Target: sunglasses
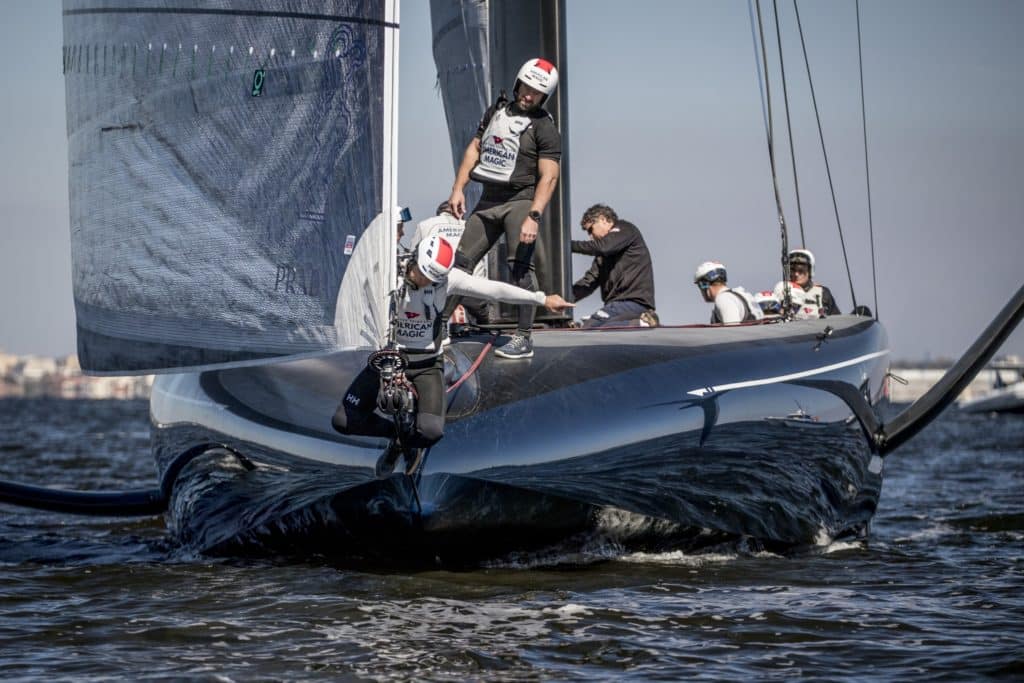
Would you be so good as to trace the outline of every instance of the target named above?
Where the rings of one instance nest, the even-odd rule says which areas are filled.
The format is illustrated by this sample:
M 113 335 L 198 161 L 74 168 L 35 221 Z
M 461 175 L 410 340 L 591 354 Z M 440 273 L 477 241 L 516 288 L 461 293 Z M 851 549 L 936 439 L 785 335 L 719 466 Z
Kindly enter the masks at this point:
M 809 274 L 809 268 L 804 265 L 796 265 L 790 267 L 791 272 L 795 274 Z
M 581 226 L 583 229 L 587 234 L 592 234 L 594 223 L 595 222 L 591 221 Z

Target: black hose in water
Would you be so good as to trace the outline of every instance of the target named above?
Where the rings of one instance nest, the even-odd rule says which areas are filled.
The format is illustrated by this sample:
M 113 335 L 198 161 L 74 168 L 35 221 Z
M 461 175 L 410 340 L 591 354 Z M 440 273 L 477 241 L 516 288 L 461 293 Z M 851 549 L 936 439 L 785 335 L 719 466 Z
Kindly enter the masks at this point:
M 0 480 L 0 502 L 18 506 L 60 512 L 100 516 L 154 516 L 167 511 L 168 499 L 160 489 L 114 492 L 90 492 L 44 488 Z

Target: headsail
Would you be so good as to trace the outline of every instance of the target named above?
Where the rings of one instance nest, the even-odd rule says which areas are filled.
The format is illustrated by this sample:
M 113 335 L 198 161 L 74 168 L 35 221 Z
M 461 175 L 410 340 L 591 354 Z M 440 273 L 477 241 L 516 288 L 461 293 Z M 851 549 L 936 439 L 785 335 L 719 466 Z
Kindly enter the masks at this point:
M 395 279 L 395 230 L 390 208 L 395 205 L 398 26 L 397 0 L 308 0 L 241 2 L 66 0 L 64 12 L 64 70 L 66 82 L 73 273 L 80 362 L 87 371 L 119 374 L 259 361 L 268 358 L 376 346 L 387 332 L 387 294 Z

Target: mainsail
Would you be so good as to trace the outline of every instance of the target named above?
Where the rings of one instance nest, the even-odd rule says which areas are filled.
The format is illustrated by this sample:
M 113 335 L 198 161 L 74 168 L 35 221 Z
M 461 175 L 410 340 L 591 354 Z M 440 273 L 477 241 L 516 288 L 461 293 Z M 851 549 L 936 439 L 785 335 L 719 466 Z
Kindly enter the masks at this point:
M 396 177 L 398 17 L 397 0 L 153 1 L 65 0 L 63 64 L 66 84 L 73 278 L 80 364 L 88 372 L 121 374 L 257 362 L 263 359 L 378 346 L 387 331 L 387 294 L 394 282 Z

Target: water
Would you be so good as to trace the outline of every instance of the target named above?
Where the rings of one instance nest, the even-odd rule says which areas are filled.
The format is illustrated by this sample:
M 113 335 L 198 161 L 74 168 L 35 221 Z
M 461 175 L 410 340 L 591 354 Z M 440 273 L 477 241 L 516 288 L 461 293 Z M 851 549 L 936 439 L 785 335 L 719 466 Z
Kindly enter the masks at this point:
M 90 519 L 0 506 L 0 676 L 3 680 L 188 679 L 194 680 L 485 679 L 765 679 L 795 676 L 861 679 L 1023 677 L 1024 671 L 1024 419 L 1019 416 L 969 416 L 950 411 L 888 460 L 882 498 L 868 544 L 837 543 L 818 553 L 789 557 L 731 549 L 715 553 L 610 556 L 608 550 L 457 572 L 386 573 L 343 569 L 319 563 L 222 560 L 192 556 L 168 542 L 161 520 Z M 154 487 L 145 402 L 0 400 L 0 478 L 68 488 L 123 489 Z

